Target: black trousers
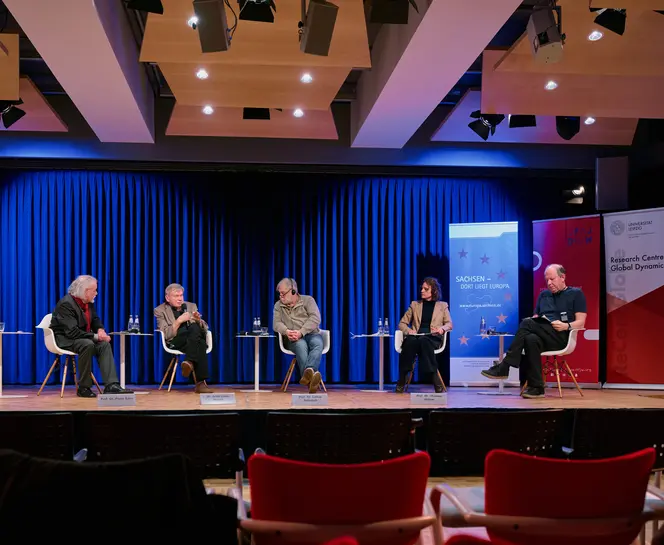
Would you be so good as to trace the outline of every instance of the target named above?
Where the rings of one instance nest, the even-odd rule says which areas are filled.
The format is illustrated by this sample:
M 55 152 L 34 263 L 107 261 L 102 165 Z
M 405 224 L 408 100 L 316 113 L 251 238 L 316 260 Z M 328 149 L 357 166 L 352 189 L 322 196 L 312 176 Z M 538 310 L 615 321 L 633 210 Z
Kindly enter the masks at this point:
M 530 387 L 544 387 L 542 375 L 541 353 L 546 351 L 561 350 L 567 345 L 569 333 L 565 331 L 559 333 L 547 322 L 526 318 L 521 322 L 518 330 L 503 361 L 513 367 L 517 368 L 521 367 L 524 376 Z
M 56 336 L 57 345 L 61 348 L 78 354 L 78 364 L 79 388 L 90 388 L 92 385 L 92 379 L 91 375 L 92 367 L 92 357 L 96 356 L 100 368 L 103 384 L 106 386 L 110 384 L 119 382 L 115 366 L 111 345 L 107 342 L 97 342 L 87 339 L 76 339 L 72 340 L 62 336 Z
M 193 363 L 196 380 L 203 381 L 209 377 L 208 363 L 206 351 L 207 347 L 206 342 L 206 332 L 198 323 L 193 323 L 186 326 L 183 324 L 178 330 L 177 334 L 170 342 L 171 346 L 185 354 L 185 360 Z
M 415 358 L 417 355 L 419 368 L 425 381 L 430 382 L 433 374 L 438 370 L 436 358 L 434 351 L 440 347 L 442 342 L 441 338 L 433 335 L 411 336 L 406 335 L 403 340 L 401 352 L 399 358 L 399 375 L 400 379 L 404 379 L 407 374 L 412 370 Z

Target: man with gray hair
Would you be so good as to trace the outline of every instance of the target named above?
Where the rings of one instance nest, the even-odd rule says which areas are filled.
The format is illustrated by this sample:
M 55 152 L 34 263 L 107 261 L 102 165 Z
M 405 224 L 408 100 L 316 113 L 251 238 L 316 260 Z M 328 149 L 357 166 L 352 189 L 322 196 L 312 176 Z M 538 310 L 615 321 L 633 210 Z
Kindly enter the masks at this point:
M 280 300 L 275 303 L 273 311 L 273 331 L 285 337 L 283 346 L 295 353 L 301 377 L 300 383 L 309 387 L 310 394 L 316 392 L 322 380 L 319 370 L 323 347 L 323 340 L 318 327 L 321 321 L 320 311 L 313 297 L 299 294 L 296 281 L 292 278 L 284 278 L 276 285 Z
M 522 393 L 524 398 L 541 398 L 545 396 L 544 391 L 545 385 L 542 375 L 541 352 L 563 349 L 567 344 L 570 330 L 584 328 L 587 315 L 587 306 L 585 296 L 580 288 L 566 286 L 566 270 L 561 264 L 550 264 L 545 270 L 545 280 L 548 288 L 540 292 L 533 317 L 522 320 L 508 351 L 502 361 L 495 361 L 492 367 L 481 372 L 483 376 L 493 379 L 508 379 L 509 366 L 517 368 L 523 365 L 528 386 Z
M 87 398 L 95 398 L 96 394 L 92 390 L 92 356 L 96 355 L 105 386 L 104 393 L 133 393 L 129 390 L 123 389 L 119 384 L 110 342 L 111 338 L 106 332 L 102 323 L 95 310 L 93 303 L 97 294 L 98 282 L 94 277 L 87 275 L 80 275 L 69 286 L 68 293 L 57 304 L 53 313 L 50 327 L 53 331 L 57 345 L 61 348 L 78 354 L 78 366 L 79 378 L 77 396 Z
M 209 376 L 207 356 L 207 334 L 208 326 L 202 318 L 195 303 L 184 301 L 184 289 L 182 285 L 173 283 L 165 288 L 165 302 L 154 309 L 154 315 L 157 320 L 157 328 L 163 332 L 165 341 L 173 348 L 185 353 L 185 359 L 182 364 L 182 374 L 186 379 L 193 374 L 193 381 L 195 385 L 194 393 L 214 393 L 208 386 L 206 380 Z

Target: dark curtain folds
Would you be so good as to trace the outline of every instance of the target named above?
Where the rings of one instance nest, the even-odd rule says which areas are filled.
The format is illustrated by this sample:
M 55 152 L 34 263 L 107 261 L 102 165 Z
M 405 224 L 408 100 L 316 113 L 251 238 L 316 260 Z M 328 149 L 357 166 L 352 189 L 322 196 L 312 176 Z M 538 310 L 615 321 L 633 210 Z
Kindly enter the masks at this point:
M 448 228 L 450 223 L 518 220 L 515 190 L 499 181 L 431 178 L 399 179 L 346 179 L 317 175 L 267 174 L 192 174 L 65 171 L 6 172 L 0 180 L 0 319 L 9 331 L 23 330 L 36 334 L 32 337 L 4 336 L 4 384 L 39 384 L 53 361 L 43 342 L 43 333 L 35 327 L 52 309 L 77 274 L 91 274 L 100 280 L 96 306 L 108 332 L 126 329 L 129 314 L 139 314 L 142 332 L 154 332 L 153 308 L 162 302 L 166 284 L 179 281 L 185 288 L 185 298 L 198 304 L 214 335 L 214 349 L 210 355 L 211 383 L 246 383 L 254 381 L 254 340 L 235 338 L 237 331 L 250 329 L 254 315 L 271 329 L 277 282 L 284 276 L 296 277 L 301 293 L 314 295 L 321 310 L 324 328 L 331 330 L 331 348 L 321 368 L 328 383 L 372 383 L 378 380 L 378 340 L 349 338 L 351 333 L 374 333 L 379 318 L 388 318 L 392 333 L 411 300 L 417 298 L 423 276 L 438 276 L 448 300 Z M 159 384 L 168 361 L 156 336 L 127 339 L 127 383 L 132 384 Z M 281 382 L 290 360 L 279 352 L 276 339 L 261 339 L 261 382 Z M 392 383 L 397 377 L 398 359 L 391 341 L 385 341 L 385 380 Z M 114 339 L 114 355 L 119 365 L 118 338 Z

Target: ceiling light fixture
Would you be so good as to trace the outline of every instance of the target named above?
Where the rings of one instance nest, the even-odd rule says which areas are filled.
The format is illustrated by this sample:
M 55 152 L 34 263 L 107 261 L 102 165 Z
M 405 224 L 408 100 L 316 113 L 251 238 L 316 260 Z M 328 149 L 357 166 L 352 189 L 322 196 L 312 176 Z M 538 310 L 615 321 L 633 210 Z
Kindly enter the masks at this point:
M 545 89 L 549 91 L 555 90 L 558 86 L 558 85 L 555 81 L 551 80 L 545 84 Z
M 508 115 L 509 128 L 517 128 L 536 127 L 536 115 Z
M 566 37 L 562 30 L 562 19 L 561 8 L 556 5 L 556 0 L 549 0 L 549 6 L 538 5 L 534 7 L 527 24 L 527 32 L 528 38 L 531 48 L 531 52 L 535 60 L 546 64 L 558 62 L 562 59 L 564 45 Z
M 600 40 L 603 36 L 602 32 L 597 30 L 593 30 L 588 36 L 588 40 L 593 42 L 596 41 Z
M 16 101 L 0 101 L 0 117 L 5 128 L 8 129 L 19 120 L 26 115 L 26 111 L 16 107 L 24 103 L 20 98 Z
M 207 79 L 209 76 L 208 72 L 204 69 L 199 69 L 196 73 L 196 77 L 199 79 Z
M 595 123 L 596 121 L 597 120 L 593 117 L 589 116 L 584 120 L 584 124 L 587 125 L 591 125 Z
M 312 82 L 313 80 L 313 78 L 310 73 L 305 73 L 301 75 L 300 81 L 303 83 L 307 84 Z
M 214 109 L 213 107 L 209 105 L 205 105 L 202 110 L 203 113 L 207 115 L 211 115 L 214 111 Z
M 293 111 L 293 115 L 297 118 L 300 118 L 304 116 L 304 113 L 302 109 L 298 108 Z
M 572 139 L 580 131 L 580 117 L 576 116 L 556 116 L 556 130 L 560 137 L 568 141 Z
M 198 22 L 199 22 L 198 17 L 194 16 L 193 16 L 188 19 L 187 23 L 192 29 L 196 30 Z
M 163 15 L 164 11 L 163 5 L 161 0 L 129 0 L 127 7 L 130 9 Z
M 476 120 L 469 123 L 468 126 L 472 130 L 485 141 L 487 140 L 489 136 L 494 134 L 497 126 L 504 120 L 505 116 L 502 114 L 482 114 L 480 110 L 477 110 L 471 113 L 470 117 L 476 119 Z
M 619 35 L 623 35 L 625 30 L 626 22 L 626 9 L 598 8 L 590 8 L 591 13 L 595 11 L 598 13 L 594 21 L 594 23 L 606 29 Z

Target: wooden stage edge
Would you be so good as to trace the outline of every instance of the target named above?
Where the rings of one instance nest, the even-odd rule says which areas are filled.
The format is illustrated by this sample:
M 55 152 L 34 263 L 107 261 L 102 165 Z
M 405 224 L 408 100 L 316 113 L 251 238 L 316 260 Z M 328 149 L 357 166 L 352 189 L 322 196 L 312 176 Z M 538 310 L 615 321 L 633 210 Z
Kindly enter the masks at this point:
M 518 388 L 504 388 L 513 395 L 484 395 L 480 392 L 498 392 L 495 388 L 469 388 L 457 387 L 448 389 L 446 404 L 437 405 L 411 404 L 410 394 L 395 394 L 392 387 L 384 393 L 361 391 L 368 386 L 328 386 L 328 405 L 315 407 L 296 407 L 300 409 L 327 410 L 333 411 L 356 410 L 373 411 L 415 409 L 421 410 L 446 409 L 534 409 L 553 408 L 576 409 L 580 408 L 595 409 L 664 408 L 664 392 L 640 390 L 586 389 L 582 398 L 576 390 L 565 388 L 561 399 L 556 388 L 547 388 L 545 399 L 531 400 L 520 398 Z M 157 386 L 127 386 L 137 392 L 135 407 L 98 407 L 98 399 L 85 399 L 77 397 L 73 386 L 66 386 L 64 397 L 60 399 L 60 387 L 47 386 L 41 395 L 37 396 L 38 386 L 5 386 L 0 402 L 0 411 L 9 412 L 34 411 L 38 412 L 75 411 L 173 411 L 178 412 L 203 410 L 220 412 L 239 411 L 264 411 L 293 409 L 291 393 L 307 393 L 301 386 L 293 385 L 287 393 L 280 392 L 277 385 L 260 385 L 271 392 L 248 393 L 242 390 L 251 389 L 250 385 L 212 385 L 214 392 L 235 392 L 236 403 L 232 405 L 201 405 L 199 396 L 195 394 L 190 386 L 174 386 L 170 393 L 165 390 L 158 391 Z M 432 392 L 431 386 L 411 386 L 411 392 Z M 23 395 L 28 397 L 7 397 L 13 395 Z

